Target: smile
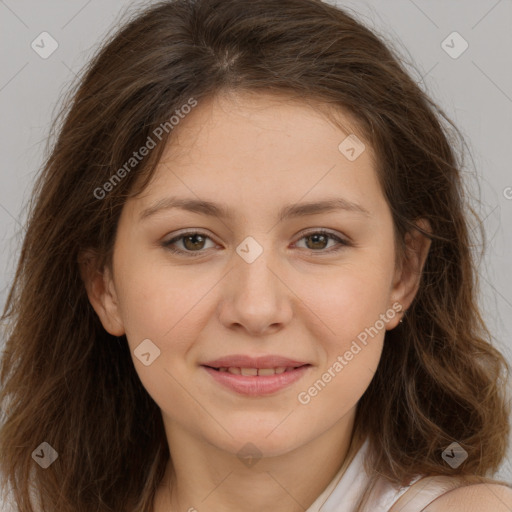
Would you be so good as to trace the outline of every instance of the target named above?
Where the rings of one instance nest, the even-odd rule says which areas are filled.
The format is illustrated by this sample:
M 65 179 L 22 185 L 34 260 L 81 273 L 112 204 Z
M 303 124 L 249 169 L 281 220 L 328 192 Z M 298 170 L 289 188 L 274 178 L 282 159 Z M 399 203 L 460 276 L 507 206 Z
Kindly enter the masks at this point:
M 292 371 L 297 367 L 287 367 L 265 368 L 251 368 L 229 367 L 222 367 L 218 368 L 213 368 L 222 372 L 229 372 L 229 373 L 247 376 L 264 375 L 271 375 L 284 373 L 286 371 Z
M 218 368 L 202 365 L 215 382 L 239 394 L 253 396 L 268 395 L 280 391 L 301 379 L 309 370 L 311 364 L 306 364 L 296 367 L 254 368 L 232 367 L 220 367 Z

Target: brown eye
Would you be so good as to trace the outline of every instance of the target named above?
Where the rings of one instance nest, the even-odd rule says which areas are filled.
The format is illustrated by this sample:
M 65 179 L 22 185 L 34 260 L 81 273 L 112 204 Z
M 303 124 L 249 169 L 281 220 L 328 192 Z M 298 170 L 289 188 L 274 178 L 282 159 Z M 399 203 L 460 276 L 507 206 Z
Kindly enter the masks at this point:
M 207 240 L 212 240 L 206 234 L 198 232 L 187 232 L 189 233 L 184 233 L 167 241 L 162 244 L 164 247 L 172 252 L 184 254 L 191 253 L 202 253 L 205 249 L 205 244 Z M 181 242 L 183 249 L 174 247 L 178 242 Z
M 204 245 L 205 239 L 201 234 L 194 234 L 192 235 L 187 235 L 182 237 L 183 239 L 184 246 L 189 250 L 191 250 L 202 249 Z
M 312 232 L 307 234 L 303 236 L 300 240 L 306 240 L 306 249 L 316 252 L 328 253 L 337 251 L 346 246 L 350 245 L 348 242 L 335 235 L 332 233 L 326 231 L 320 230 L 321 231 Z M 338 246 L 336 247 L 325 250 L 328 245 L 330 239 L 338 242 Z
M 304 238 L 311 241 L 311 244 L 307 246 L 309 247 L 307 248 L 314 249 L 323 249 L 327 246 L 329 239 L 330 238 L 326 235 L 320 234 L 314 234 L 304 237 Z

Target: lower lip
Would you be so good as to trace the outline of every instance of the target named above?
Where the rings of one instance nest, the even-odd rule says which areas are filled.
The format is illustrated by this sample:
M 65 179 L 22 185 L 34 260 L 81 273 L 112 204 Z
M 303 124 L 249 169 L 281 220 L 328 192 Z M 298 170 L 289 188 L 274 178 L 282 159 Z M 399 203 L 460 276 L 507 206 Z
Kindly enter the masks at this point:
M 307 365 L 288 371 L 278 374 L 263 376 L 246 376 L 219 371 L 207 366 L 202 366 L 217 382 L 238 393 L 251 396 L 258 396 L 271 394 L 281 390 L 302 378 L 309 369 L 311 365 Z

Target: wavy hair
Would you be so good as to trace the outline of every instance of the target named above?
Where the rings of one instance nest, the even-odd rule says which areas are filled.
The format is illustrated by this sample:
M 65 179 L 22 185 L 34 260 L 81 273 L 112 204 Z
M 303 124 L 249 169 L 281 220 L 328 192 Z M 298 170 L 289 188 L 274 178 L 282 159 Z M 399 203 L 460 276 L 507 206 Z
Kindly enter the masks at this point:
M 510 368 L 496 347 L 479 311 L 474 232 L 470 218 L 477 219 L 462 180 L 463 159 L 454 150 L 460 131 L 407 73 L 399 56 L 380 37 L 342 9 L 316 0 L 178 0 L 160 2 L 138 12 L 102 45 L 70 93 L 52 128 L 54 139 L 35 185 L 16 272 L 1 319 L 6 323 L 6 343 L 0 364 L 2 423 L 0 430 L 0 468 L 4 489 L 11 489 L 20 512 L 33 512 L 33 499 L 43 511 L 76 512 L 140 511 L 151 512 L 156 491 L 170 457 L 160 410 L 142 385 L 134 368 L 126 338 L 107 334 L 89 302 L 80 270 L 80 256 L 90 247 L 97 253 L 99 266 L 110 265 L 117 224 L 124 203 L 146 187 L 167 142 L 172 143 L 172 131 L 164 132 L 156 148 L 100 200 L 97 190 L 112 177 L 157 128 L 192 97 L 199 101 L 225 91 L 274 92 L 321 104 L 327 116 L 348 111 L 357 121 L 361 138 L 374 149 L 376 172 L 393 217 L 400 261 L 404 258 L 404 238 L 420 217 L 428 220 L 432 229 L 430 249 L 417 294 L 400 327 L 386 334 L 381 360 L 373 379 L 358 404 L 353 438 L 369 438 L 371 456 L 367 462 L 373 480 L 380 476 L 403 486 L 415 475 L 470 475 L 484 478 L 499 467 L 507 448 L 510 412 L 505 391 Z M 31 453 L 44 440 L 57 450 L 59 458 L 45 471 L 35 466 Z M 455 440 L 469 453 L 465 462 L 455 470 L 446 465 L 440 453 Z

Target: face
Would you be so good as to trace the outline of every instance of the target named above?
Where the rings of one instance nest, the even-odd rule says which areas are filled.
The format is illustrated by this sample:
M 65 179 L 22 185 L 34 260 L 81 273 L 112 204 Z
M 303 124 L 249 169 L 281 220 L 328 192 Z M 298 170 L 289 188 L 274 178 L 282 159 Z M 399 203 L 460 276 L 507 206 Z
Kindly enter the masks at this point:
M 249 441 L 267 455 L 280 455 L 311 442 L 352 414 L 377 369 L 386 330 L 395 328 L 415 294 L 417 283 L 404 268 L 396 269 L 393 220 L 377 179 L 370 147 L 342 141 L 351 133 L 332 124 L 311 104 L 289 101 L 276 96 L 247 94 L 205 100 L 181 120 L 148 188 L 139 196 L 126 202 L 118 226 L 111 274 L 106 270 L 96 292 L 90 291 L 90 298 L 107 331 L 118 336 L 126 333 L 135 368 L 143 385 L 161 409 L 168 434 L 181 429 L 227 452 L 235 453 Z M 305 206 L 337 200 L 331 209 Z M 420 252 L 410 265 L 420 268 L 424 260 Z M 198 200 L 215 204 L 218 210 L 199 204 Z M 352 126 L 350 118 L 343 116 L 344 127 Z M 233 356 L 246 356 L 249 360 L 225 359 Z M 186 208 L 187 201 L 196 201 L 195 207 Z M 183 207 L 171 206 L 171 198 Z

